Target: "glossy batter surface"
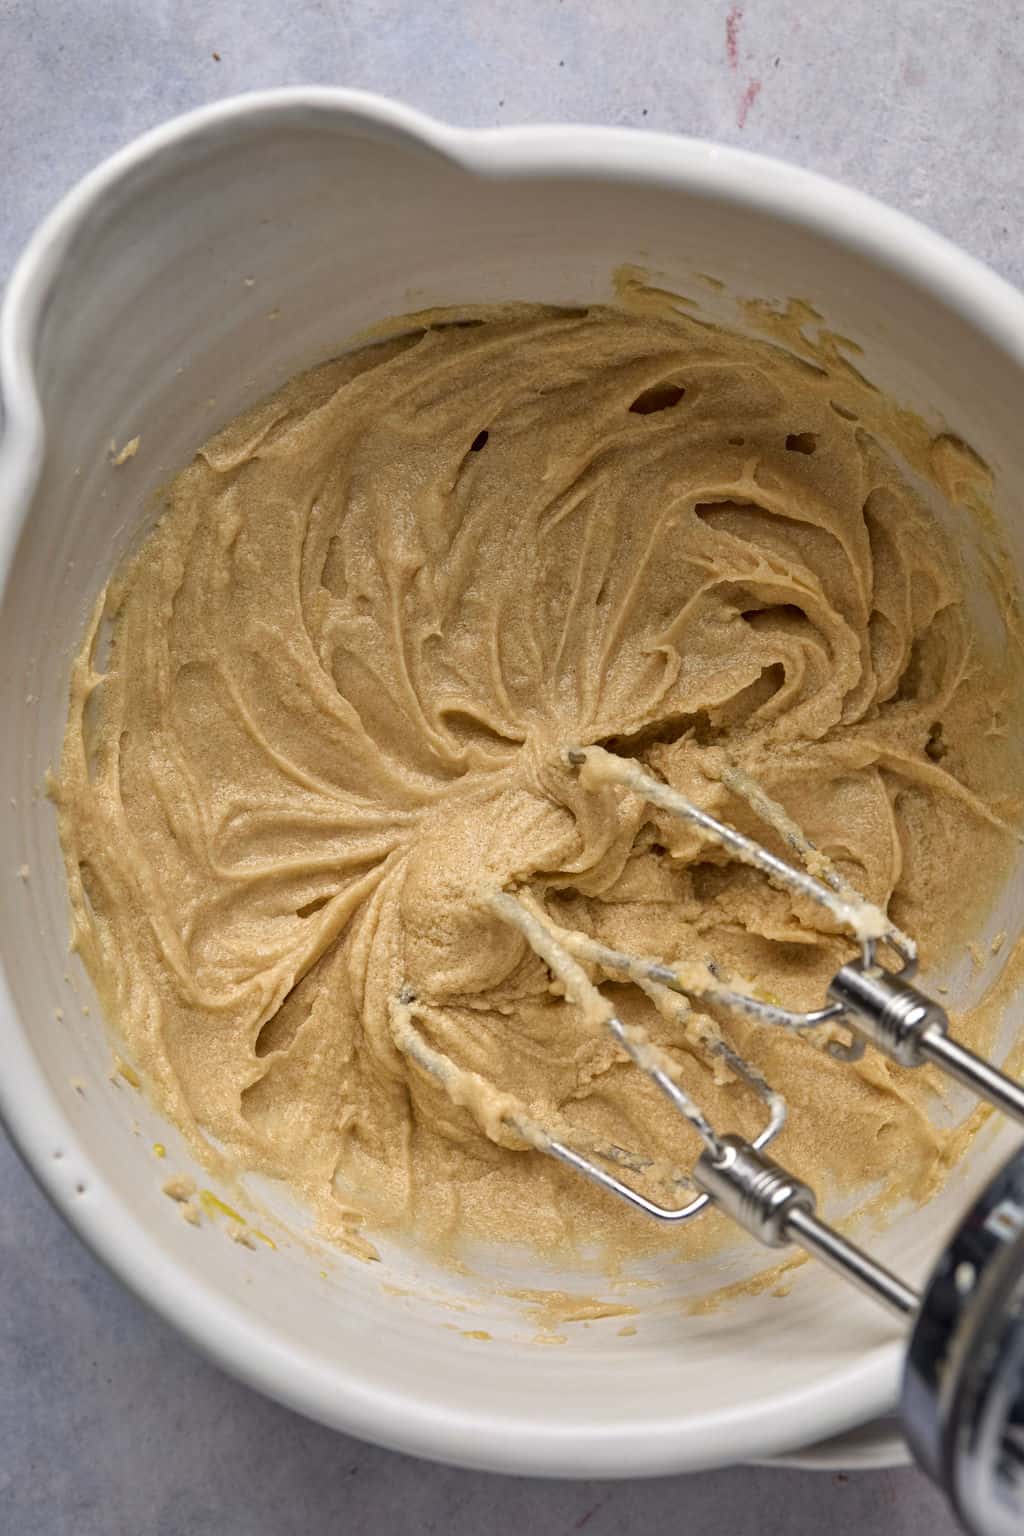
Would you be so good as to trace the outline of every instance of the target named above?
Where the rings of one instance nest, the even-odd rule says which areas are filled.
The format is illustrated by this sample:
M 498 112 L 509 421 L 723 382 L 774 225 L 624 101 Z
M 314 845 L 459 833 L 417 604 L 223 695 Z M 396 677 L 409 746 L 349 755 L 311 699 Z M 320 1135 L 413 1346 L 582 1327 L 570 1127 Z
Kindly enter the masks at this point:
M 977 922 L 1007 863 L 1007 695 L 1013 671 L 971 632 L 956 553 L 864 416 L 880 409 L 855 378 L 672 313 L 511 307 L 410 323 L 410 334 L 315 369 L 214 437 L 169 488 L 161 521 L 105 592 L 77 663 L 58 797 L 78 946 L 130 1055 L 160 1102 L 212 1162 L 285 1179 L 341 1242 L 390 1225 L 428 1237 L 496 1237 L 628 1247 L 661 1241 L 659 1233 L 540 1154 L 479 1105 L 461 1109 L 394 1043 L 391 1003 L 405 986 L 426 1005 L 420 1024 L 433 1045 L 558 1123 L 687 1165 L 696 1143 L 648 1082 L 560 994 L 542 960 L 486 904 L 494 889 L 530 889 L 558 922 L 642 953 L 715 961 L 790 1005 L 815 1006 L 848 948 L 818 910 L 795 902 L 622 789 L 585 787 L 561 757 L 566 745 L 604 743 L 750 831 L 757 826 L 718 780 L 725 760 L 753 774 L 860 888 L 940 960 Z M 792 1114 L 779 1154 L 818 1184 L 924 1195 L 952 1152 L 930 1123 L 934 1088 L 871 1055 L 851 1069 L 802 1042 L 745 1022 L 660 1019 L 636 988 L 604 982 L 625 1021 L 644 1022 L 721 1128 L 756 1129 L 760 1108 L 701 1043 L 719 1027 L 787 1094 Z M 104 620 L 113 620 L 109 658 L 98 666 L 95 643 Z

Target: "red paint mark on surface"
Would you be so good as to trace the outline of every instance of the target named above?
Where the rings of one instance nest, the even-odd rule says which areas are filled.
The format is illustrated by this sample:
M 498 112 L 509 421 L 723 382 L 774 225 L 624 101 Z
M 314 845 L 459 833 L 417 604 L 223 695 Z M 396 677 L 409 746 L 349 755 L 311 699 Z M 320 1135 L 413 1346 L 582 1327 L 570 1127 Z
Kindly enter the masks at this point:
M 738 129 L 743 130 L 750 111 L 756 101 L 761 89 L 761 81 L 757 78 L 750 80 L 738 104 L 736 121 Z
M 731 69 L 737 70 L 739 65 L 739 41 L 740 27 L 743 17 L 743 9 L 739 6 L 733 5 L 728 13 L 725 24 L 726 32 L 726 54 Z

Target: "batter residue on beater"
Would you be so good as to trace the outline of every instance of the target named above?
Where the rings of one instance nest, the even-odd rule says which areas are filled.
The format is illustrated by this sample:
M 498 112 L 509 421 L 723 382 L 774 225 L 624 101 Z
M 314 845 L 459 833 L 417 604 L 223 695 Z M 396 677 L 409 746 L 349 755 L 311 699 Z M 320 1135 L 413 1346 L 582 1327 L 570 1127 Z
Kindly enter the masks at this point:
M 404 335 L 314 369 L 216 435 L 170 486 L 160 521 L 103 594 L 76 666 L 58 797 L 77 945 L 102 995 L 109 1018 L 158 1101 L 211 1162 L 287 1180 L 339 1240 L 396 1226 L 426 1238 L 503 1236 L 553 1245 L 602 1239 L 610 1250 L 666 1241 L 662 1233 L 528 1146 L 478 1107 L 460 1108 L 393 1043 L 388 1005 L 404 985 L 428 1006 L 431 1043 L 548 1118 L 687 1165 L 693 1138 L 650 1084 L 556 992 L 545 964 L 486 905 L 489 891 L 528 886 L 558 920 L 627 950 L 731 966 L 789 1005 L 814 1007 L 846 949 L 827 921 L 622 790 L 587 791 L 561 758 L 566 745 L 600 743 L 627 754 L 719 814 L 751 826 L 717 777 L 725 758 L 758 780 L 855 882 L 938 961 L 977 926 L 1010 854 L 1011 721 L 1019 676 L 1005 637 L 974 634 L 956 552 L 883 439 L 883 402 L 856 375 L 652 305 L 571 312 L 523 305 L 409 319 Z M 818 1184 L 924 1195 L 950 1154 L 929 1118 L 935 1088 L 870 1054 L 853 1068 L 765 1027 L 723 1019 L 724 1030 L 788 1097 L 792 1115 L 778 1155 Z M 644 1022 L 721 1129 L 752 1129 L 758 1106 L 700 1051 L 700 1032 L 660 1020 L 635 988 L 603 983 L 626 1022 Z M 96 672 L 95 637 L 112 620 L 109 660 Z M 671 1244 L 708 1242 L 702 1223 Z

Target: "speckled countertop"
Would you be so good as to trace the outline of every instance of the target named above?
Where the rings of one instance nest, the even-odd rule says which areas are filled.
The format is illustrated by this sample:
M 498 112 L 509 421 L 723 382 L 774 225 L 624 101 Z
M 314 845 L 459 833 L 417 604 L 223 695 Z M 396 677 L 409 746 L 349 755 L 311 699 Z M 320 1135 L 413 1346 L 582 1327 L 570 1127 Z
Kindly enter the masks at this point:
M 465 125 L 566 119 L 646 126 L 745 144 L 854 183 L 933 225 L 1019 283 L 1024 283 L 1024 247 L 1019 240 L 1024 149 L 1024 7 L 1010 0 L 975 5 L 959 0 L 746 0 L 506 0 L 232 0 L 0 0 L 0 278 L 7 274 L 32 227 L 61 193 L 98 160 L 159 120 L 222 95 L 273 85 L 314 82 L 368 87 Z M 312 1530 L 488 1536 L 692 1532 L 699 1536 L 849 1536 L 886 1532 L 946 1536 L 955 1529 L 937 1494 L 913 1471 L 850 1475 L 745 1469 L 639 1483 L 554 1483 L 489 1476 L 427 1465 L 335 1435 L 257 1397 L 197 1356 L 102 1270 L 61 1223 L 0 1137 L 0 1530 L 7 1536 L 290 1536 Z

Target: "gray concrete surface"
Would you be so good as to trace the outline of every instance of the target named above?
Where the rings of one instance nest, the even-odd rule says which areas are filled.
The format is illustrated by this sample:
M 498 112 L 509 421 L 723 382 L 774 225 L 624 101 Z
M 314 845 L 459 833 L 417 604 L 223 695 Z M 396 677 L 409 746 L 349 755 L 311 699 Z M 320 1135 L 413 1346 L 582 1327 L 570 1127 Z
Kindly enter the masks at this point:
M 35 222 L 86 169 L 140 131 L 182 110 L 233 92 L 288 83 L 340 83 L 378 90 L 463 124 L 579 119 L 654 127 L 745 144 L 853 182 L 930 223 L 1019 283 L 1024 283 L 1024 248 L 1019 240 L 1024 151 L 1024 6 L 1004 0 L 745 0 L 395 0 L 0 0 L 0 278 L 6 275 Z M 842 1476 L 748 1469 L 638 1483 L 558 1484 L 463 1473 L 416 1462 L 313 1427 L 222 1376 L 134 1301 L 82 1249 L 38 1193 L 7 1144 L 0 1142 L 0 1532 L 7 1536 L 282 1536 L 368 1530 L 391 1536 L 444 1531 L 445 1536 L 558 1536 L 562 1533 L 719 1536 L 949 1535 L 955 1527 L 939 1498 L 914 1471 Z

